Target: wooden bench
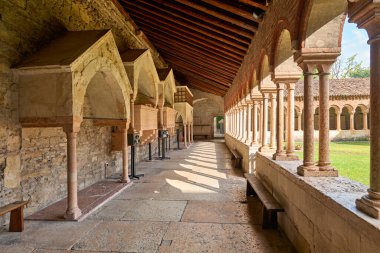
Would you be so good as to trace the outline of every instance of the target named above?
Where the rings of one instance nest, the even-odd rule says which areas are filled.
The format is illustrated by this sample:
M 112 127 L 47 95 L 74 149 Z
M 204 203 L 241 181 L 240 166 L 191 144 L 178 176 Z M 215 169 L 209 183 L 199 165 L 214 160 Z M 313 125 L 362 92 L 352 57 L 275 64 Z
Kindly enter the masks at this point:
M 277 228 L 277 212 L 284 212 L 284 210 L 274 197 L 268 191 L 260 181 L 254 174 L 250 174 L 246 173 L 245 176 L 247 180 L 247 189 L 246 196 L 258 196 L 263 205 L 263 222 L 262 227 L 263 229 L 272 228 Z
M 0 207 L 0 216 L 1 216 L 9 212 L 11 212 L 10 218 L 9 229 L 10 232 L 22 232 L 24 228 L 24 215 L 23 211 L 24 207 L 29 201 L 17 201 L 2 207 Z
M 242 156 L 238 153 L 236 149 L 232 149 L 230 150 L 232 154 L 231 158 L 234 162 L 234 168 L 242 168 Z

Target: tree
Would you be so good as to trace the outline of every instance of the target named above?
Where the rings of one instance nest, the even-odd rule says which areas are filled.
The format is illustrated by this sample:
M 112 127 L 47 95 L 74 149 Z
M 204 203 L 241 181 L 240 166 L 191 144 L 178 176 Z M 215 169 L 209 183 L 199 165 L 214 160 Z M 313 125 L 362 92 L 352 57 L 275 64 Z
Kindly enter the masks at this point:
M 356 54 L 347 59 L 344 63 L 341 58 L 337 59 L 336 63 L 333 66 L 331 72 L 331 77 L 334 79 L 357 78 L 365 78 L 370 76 L 370 72 L 369 67 L 364 67 L 362 66 L 362 62 L 357 62 L 356 59 Z

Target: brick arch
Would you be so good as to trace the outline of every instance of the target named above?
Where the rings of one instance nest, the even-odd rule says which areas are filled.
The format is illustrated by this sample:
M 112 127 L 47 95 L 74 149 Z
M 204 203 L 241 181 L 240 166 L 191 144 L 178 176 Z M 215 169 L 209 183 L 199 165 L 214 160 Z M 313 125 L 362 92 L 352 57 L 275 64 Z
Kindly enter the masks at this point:
M 272 73 L 271 67 L 266 49 L 263 48 L 261 51 L 259 72 L 258 71 L 259 88 L 260 90 L 266 88 L 271 88 L 275 87 L 274 82 L 273 84 L 272 80 L 271 71 Z

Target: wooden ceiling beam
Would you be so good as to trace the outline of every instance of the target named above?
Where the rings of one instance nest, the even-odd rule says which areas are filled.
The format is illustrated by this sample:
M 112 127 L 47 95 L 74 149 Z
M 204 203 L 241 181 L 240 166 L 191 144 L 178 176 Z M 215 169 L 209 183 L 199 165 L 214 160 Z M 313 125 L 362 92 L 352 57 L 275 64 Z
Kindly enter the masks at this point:
M 145 5 L 150 7 L 152 12 L 159 13 L 164 13 L 172 18 L 178 22 L 180 22 L 186 26 L 192 29 L 197 31 L 202 30 L 209 33 L 213 32 L 219 35 L 220 38 L 220 36 L 227 37 L 235 41 L 242 43 L 246 45 L 249 45 L 252 38 L 241 38 L 241 35 L 236 36 L 236 34 L 233 34 L 225 32 L 221 29 L 219 29 L 213 26 L 207 25 L 207 23 L 200 22 L 193 18 L 189 18 L 179 14 L 175 11 L 171 11 L 171 8 L 158 6 L 157 4 L 151 3 L 155 1 L 153 0 L 140 0 L 141 3 L 142 1 Z M 147 10 L 148 12 L 148 7 Z
M 151 39 L 155 37 L 159 38 L 166 43 L 170 45 L 172 43 L 176 42 L 180 42 L 180 41 L 186 44 L 189 44 L 206 51 L 216 53 L 219 55 L 224 55 L 234 59 L 240 62 L 242 62 L 244 56 L 221 49 L 220 48 L 211 46 L 206 43 L 201 43 L 193 40 L 193 42 L 203 45 L 201 46 L 196 44 L 190 43 L 188 42 L 190 41 L 180 37 L 176 37 L 164 32 L 157 31 L 154 29 L 152 29 L 145 27 L 144 31 L 147 36 Z
M 206 84 L 201 81 L 194 79 L 196 80 L 191 79 L 187 79 L 186 82 L 186 84 L 192 84 L 202 88 L 206 90 L 212 90 L 219 93 L 224 94 L 228 91 L 220 89 L 219 88 L 212 85 Z
M 223 95 L 227 92 L 224 91 L 221 91 L 209 86 L 206 87 L 201 85 L 201 84 L 194 82 L 188 82 L 187 84 L 188 86 L 205 92 L 214 94 L 220 96 L 225 96 Z
M 161 24 L 161 27 L 170 27 L 170 30 L 183 32 L 202 39 L 202 38 L 211 39 L 211 41 L 217 42 L 218 41 L 239 49 L 246 51 L 249 44 L 246 42 L 242 45 L 234 41 L 222 37 L 217 34 L 208 32 L 204 30 L 194 26 L 186 22 L 181 21 L 180 19 L 174 18 L 169 15 L 162 14 L 158 12 L 152 11 L 150 7 L 146 8 L 140 4 L 129 2 L 127 3 L 133 5 L 134 9 L 129 9 L 129 13 L 136 19 L 141 23 L 143 21 L 151 23 L 151 22 Z M 134 13 L 138 13 L 138 15 L 134 15 Z
M 212 9 L 203 6 L 198 3 L 195 3 L 188 0 L 174 0 L 177 2 L 190 7 L 197 10 L 220 19 L 231 23 L 242 28 L 255 32 L 259 29 L 258 28 L 245 22 L 239 20 L 223 14 Z
M 234 57 L 240 57 L 237 59 L 242 59 L 246 53 L 246 52 L 239 49 L 234 49 L 230 47 L 223 47 L 223 45 L 219 45 L 216 43 L 210 43 L 209 41 L 205 41 L 205 39 L 197 39 L 191 36 L 190 36 L 175 32 L 169 29 L 162 29 L 162 27 L 156 26 L 150 24 L 144 23 L 140 23 L 140 28 L 141 26 L 142 30 L 148 34 L 153 32 L 160 35 L 165 34 L 165 37 L 169 36 L 174 40 L 183 40 L 191 42 L 194 44 L 198 44 L 205 48 L 209 48 L 231 56 L 234 55 Z
M 196 67 L 202 67 L 206 69 L 204 70 L 209 70 L 214 71 L 214 72 L 219 74 L 228 78 L 233 78 L 236 74 L 228 72 L 220 68 L 209 63 L 200 62 L 194 59 L 195 58 L 190 59 L 186 57 L 185 58 L 177 55 L 166 52 L 163 55 L 164 59 L 167 59 L 176 60 L 190 64 L 195 66 Z
M 150 28 L 163 30 L 179 35 L 177 36 L 182 36 L 188 38 L 196 38 L 202 40 L 219 47 L 229 50 L 242 50 L 242 52 L 247 52 L 248 47 L 240 45 L 236 43 L 228 41 L 228 43 L 224 42 L 221 42 L 217 40 L 209 34 L 202 35 L 195 32 L 195 33 L 182 28 L 178 25 L 177 26 L 164 21 L 163 19 L 156 18 L 151 15 L 147 15 L 139 11 L 134 10 L 129 14 L 141 25 L 145 25 L 150 27 Z M 154 25 L 150 22 L 153 21 Z M 138 15 L 134 14 L 138 12 Z
M 252 39 L 253 35 L 252 31 L 243 30 L 238 28 L 238 27 L 231 25 L 227 22 L 224 22 L 219 19 L 207 16 L 208 15 L 203 15 L 196 11 L 193 11 L 190 9 L 176 4 L 171 1 L 163 0 L 152 0 L 159 3 L 167 7 L 170 7 L 180 12 L 180 13 L 184 13 L 194 18 L 196 18 L 204 22 L 206 22 L 212 25 L 217 26 L 223 30 L 232 32 L 240 35 L 249 39 Z
M 228 66 L 232 68 L 233 69 L 239 69 L 241 63 L 240 63 L 235 59 L 229 58 L 228 56 L 222 55 L 216 53 L 205 51 L 204 51 L 193 45 L 180 42 L 179 43 L 173 42 L 169 44 L 165 41 L 161 40 L 160 38 L 154 37 L 150 37 L 150 40 L 155 44 L 157 48 L 167 48 L 170 50 L 174 50 L 182 52 L 189 52 L 189 54 L 194 53 L 192 56 L 194 57 L 198 54 L 203 56 L 207 58 L 213 59 L 220 62 L 227 62 Z
M 210 89 L 213 88 L 213 89 L 221 91 L 225 93 L 229 90 L 228 89 L 222 88 L 220 88 L 220 87 L 217 83 L 207 80 L 197 77 L 191 76 L 186 76 L 186 82 L 191 82 L 196 83 L 206 88 L 209 87 Z
M 228 63 L 224 63 L 221 61 L 216 61 L 210 58 L 202 58 L 198 56 L 197 57 L 184 51 L 180 52 L 176 50 L 175 52 L 172 48 L 166 48 L 160 47 L 159 51 L 166 55 L 168 54 L 172 56 L 190 61 L 199 64 L 203 66 L 207 66 L 211 65 L 217 68 L 221 71 L 225 71 L 227 73 L 235 76 L 238 70 L 237 68 L 232 69 L 227 67 Z
M 260 3 L 255 2 L 257 1 L 249 0 L 237 0 L 241 3 L 243 3 L 250 6 L 261 9 L 262 10 L 266 11 L 269 8 L 265 5 Z
M 176 66 L 173 65 L 172 67 L 182 73 L 186 73 L 190 75 L 192 75 L 198 79 L 203 80 L 207 80 L 212 82 L 218 85 L 218 87 L 222 87 L 228 90 L 230 82 L 228 82 L 220 81 L 219 79 L 215 79 L 206 74 L 196 72 L 190 68 L 184 68 L 186 67 L 176 65 Z
M 252 21 L 254 21 L 258 23 L 261 23 L 262 21 L 261 19 L 257 19 L 249 12 L 243 9 L 227 4 L 217 0 L 201 0 L 204 2 L 211 5 L 224 10 Z
M 216 70 L 209 67 L 211 66 L 200 66 L 193 63 L 187 62 L 177 58 L 169 56 L 166 56 L 165 59 L 166 61 L 171 63 L 174 65 L 176 65 L 181 66 L 182 64 L 191 68 L 195 70 L 199 70 L 201 74 L 202 73 L 208 74 L 211 76 L 215 76 L 215 78 L 224 79 L 225 81 L 232 82 L 233 78 L 234 80 L 234 75 L 227 75 L 224 73 L 222 73 L 218 70 Z

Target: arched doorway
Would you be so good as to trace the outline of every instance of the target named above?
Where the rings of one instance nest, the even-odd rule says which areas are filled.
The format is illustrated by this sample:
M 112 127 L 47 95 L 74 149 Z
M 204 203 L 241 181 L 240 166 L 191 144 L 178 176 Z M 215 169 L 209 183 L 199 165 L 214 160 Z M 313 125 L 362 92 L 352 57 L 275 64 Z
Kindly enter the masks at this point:
M 214 131 L 214 138 L 220 138 L 224 137 L 224 117 L 222 116 L 218 116 L 214 117 L 214 123 L 213 127 Z

